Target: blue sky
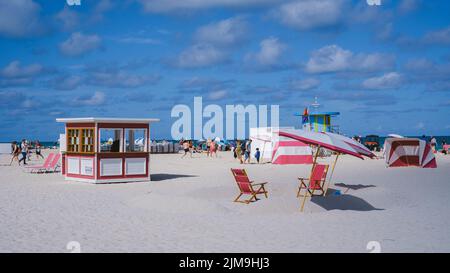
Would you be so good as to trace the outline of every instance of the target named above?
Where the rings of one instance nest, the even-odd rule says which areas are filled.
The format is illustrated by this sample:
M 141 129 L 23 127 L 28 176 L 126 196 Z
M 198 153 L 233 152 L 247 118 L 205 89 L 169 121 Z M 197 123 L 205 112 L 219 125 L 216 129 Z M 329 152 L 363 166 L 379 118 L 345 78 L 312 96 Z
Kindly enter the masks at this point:
M 56 117 L 154 117 L 162 120 L 152 128 L 152 137 L 169 139 L 171 126 L 175 119 L 170 117 L 171 108 L 178 103 L 193 105 L 193 96 L 203 96 L 203 104 L 280 104 L 280 125 L 297 127 L 301 120 L 293 115 L 310 104 L 316 95 L 324 110 L 341 112 L 338 122 L 343 132 L 349 135 L 358 134 L 450 135 L 450 1 L 382 0 L 380 6 L 368 6 L 365 0 L 304 0 L 290 1 L 268 0 L 125 0 L 81 0 L 81 6 L 68 6 L 65 0 L 42 1 L 34 0 L 0 1 L 0 142 L 24 138 L 54 141 L 63 127 L 55 122 Z

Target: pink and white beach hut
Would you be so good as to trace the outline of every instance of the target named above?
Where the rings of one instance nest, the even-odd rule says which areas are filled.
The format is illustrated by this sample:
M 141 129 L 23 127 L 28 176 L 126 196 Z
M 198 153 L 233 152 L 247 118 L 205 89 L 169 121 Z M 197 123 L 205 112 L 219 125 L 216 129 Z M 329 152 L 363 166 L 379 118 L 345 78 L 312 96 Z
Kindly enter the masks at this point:
M 159 121 L 159 119 L 97 118 L 89 117 L 91 118 L 59 118 L 55 121 L 65 123 L 65 134 L 60 141 L 62 156 L 62 173 L 67 180 L 71 180 L 96 183 L 133 182 L 150 180 L 150 123 Z

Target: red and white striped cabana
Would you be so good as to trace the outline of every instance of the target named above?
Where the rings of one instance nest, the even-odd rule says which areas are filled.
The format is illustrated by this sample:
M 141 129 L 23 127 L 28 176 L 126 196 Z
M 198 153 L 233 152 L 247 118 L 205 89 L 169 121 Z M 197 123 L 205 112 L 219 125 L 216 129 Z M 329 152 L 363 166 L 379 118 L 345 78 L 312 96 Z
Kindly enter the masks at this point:
M 313 164 L 313 153 L 311 147 L 303 142 L 280 136 L 278 140 L 274 144 L 272 155 L 272 164 L 283 164 L 281 165 L 290 164 Z
M 430 144 L 423 140 L 418 139 L 414 138 L 387 138 L 384 145 L 384 149 L 386 164 L 387 167 L 406 167 L 413 166 L 425 168 L 437 168 L 436 160 L 431 148 Z

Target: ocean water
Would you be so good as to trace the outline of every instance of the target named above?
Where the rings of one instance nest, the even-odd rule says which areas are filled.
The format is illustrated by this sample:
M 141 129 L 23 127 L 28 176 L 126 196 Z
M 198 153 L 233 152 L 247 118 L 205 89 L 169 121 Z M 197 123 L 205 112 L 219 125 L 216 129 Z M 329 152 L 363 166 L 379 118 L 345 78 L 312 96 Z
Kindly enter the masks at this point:
M 442 141 L 445 140 L 447 144 L 450 144 L 450 136 L 435 136 L 435 137 L 437 141 L 437 149 L 442 149 Z M 59 147 L 58 143 L 54 141 L 41 141 L 42 146 L 47 148 L 54 147 L 54 146 Z M 387 137 L 383 136 L 380 136 L 379 139 L 381 147 L 384 145 L 384 142 Z M 169 140 L 165 139 L 165 140 L 170 142 L 177 143 L 180 141 L 176 140 Z M 421 138 L 421 136 L 409 136 L 407 137 L 416 138 Z M 431 136 L 426 136 L 427 141 L 430 141 Z M 164 140 L 162 139 L 158 140 L 155 141 L 160 142 Z M 197 142 L 198 141 L 194 141 L 195 146 Z M 363 136 L 362 141 L 363 142 L 364 141 L 364 137 Z

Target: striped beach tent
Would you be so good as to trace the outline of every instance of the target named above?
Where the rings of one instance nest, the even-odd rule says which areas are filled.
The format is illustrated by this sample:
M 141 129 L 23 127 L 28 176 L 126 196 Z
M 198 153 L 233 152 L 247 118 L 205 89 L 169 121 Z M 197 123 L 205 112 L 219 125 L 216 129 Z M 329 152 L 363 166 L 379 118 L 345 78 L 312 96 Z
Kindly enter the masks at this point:
M 272 158 L 272 164 L 313 164 L 313 153 L 311 147 L 303 142 L 280 136 L 276 140 L 273 145 Z
M 413 166 L 425 168 L 437 168 L 436 160 L 431 148 L 430 144 L 423 140 L 415 138 L 389 138 L 385 140 L 384 149 L 386 164 L 387 167 L 406 167 Z

